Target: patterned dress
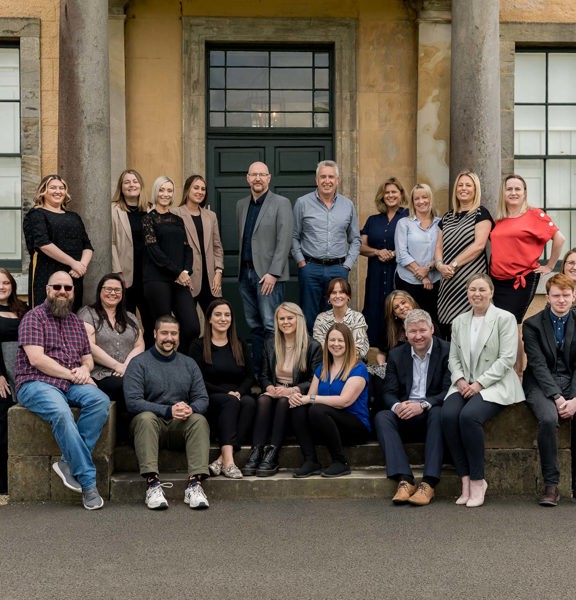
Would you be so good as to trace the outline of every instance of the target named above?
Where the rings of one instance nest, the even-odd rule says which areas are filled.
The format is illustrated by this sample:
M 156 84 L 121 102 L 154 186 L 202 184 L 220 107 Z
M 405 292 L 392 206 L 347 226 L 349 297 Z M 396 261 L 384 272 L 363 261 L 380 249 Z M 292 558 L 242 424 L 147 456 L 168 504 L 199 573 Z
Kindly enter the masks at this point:
M 438 314 L 439 322 L 443 325 L 450 325 L 455 317 L 469 310 L 465 284 L 469 276 L 475 273 L 487 273 L 489 268 L 485 248 L 474 260 L 458 268 L 453 278 L 441 280 L 438 301 Z M 488 210 L 482 206 L 469 212 L 456 212 L 452 210 L 446 213 L 439 224 L 442 234 L 443 263 L 448 264 L 453 262 L 459 254 L 474 242 L 476 224 L 486 220 L 490 221 L 493 227 L 494 223 Z

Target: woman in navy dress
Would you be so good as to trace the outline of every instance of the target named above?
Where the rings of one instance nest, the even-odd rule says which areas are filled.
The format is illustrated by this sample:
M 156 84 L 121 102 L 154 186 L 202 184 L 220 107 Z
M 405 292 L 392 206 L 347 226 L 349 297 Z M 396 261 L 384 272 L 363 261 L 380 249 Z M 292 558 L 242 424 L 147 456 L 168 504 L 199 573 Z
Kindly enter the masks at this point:
M 397 265 L 394 239 L 397 222 L 402 218 L 408 215 L 406 194 L 403 186 L 396 178 L 392 177 L 379 186 L 374 200 L 379 214 L 370 216 L 361 232 L 362 239 L 361 254 L 368 257 L 368 269 L 365 288 L 365 302 L 363 311 L 368 327 L 368 334 L 370 346 L 377 346 L 379 341 L 384 335 L 384 322 L 382 318 L 382 307 L 387 296 L 394 288 L 394 277 Z

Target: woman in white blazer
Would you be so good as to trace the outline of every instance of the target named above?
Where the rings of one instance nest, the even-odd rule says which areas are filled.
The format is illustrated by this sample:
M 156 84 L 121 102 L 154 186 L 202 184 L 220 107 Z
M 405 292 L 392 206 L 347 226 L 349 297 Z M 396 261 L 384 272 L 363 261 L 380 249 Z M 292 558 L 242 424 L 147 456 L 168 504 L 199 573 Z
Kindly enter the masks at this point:
M 222 295 L 223 260 L 224 256 L 216 214 L 212 211 L 205 207 L 207 203 L 206 181 L 201 175 L 192 175 L 185 181 L 182 200 L 179 206 L 171 211 L 183 219 L 189 244 L 193 252 L 192 294 L 204 313 L 211 302 Z
M 505 406 L 525 400 L 522 386 L 514 368 L 516 358 L 518 333 L 515 317 L 511 313 L 495 307 L 492 303 L 494 288 L 491 280 L 487 274 L 474 274 L 466 282 L 468 301 L 473 309 L 455 318 L 453 323 L 449 366 L 452 384 L 446 396 L 442 410 L 442 423 L 444 435 L 458 474 L 462 481 L 462 493 L 455 504 L 477 507 L 483 505 L 487 484 L 484 478 L 484 437 L 482 425 L 503 410 Z
M 144 250 L 144 237 L 142 227 L 142 220 L 150 207 L 146 197 L 142 176 L 136 171 L 132 169 L 126 169 L 120 174 L 112 200 L 112 271 L 119 274 L 122 278 L 126 289 L 125 295 L 127 311 L 135 313 L 138 308 L 144 332 L 146 347 L 150 347 L 153 343 L 153 328 L 154 324 L 151 319 L 147 304 L 144 299 L 142 270 Z

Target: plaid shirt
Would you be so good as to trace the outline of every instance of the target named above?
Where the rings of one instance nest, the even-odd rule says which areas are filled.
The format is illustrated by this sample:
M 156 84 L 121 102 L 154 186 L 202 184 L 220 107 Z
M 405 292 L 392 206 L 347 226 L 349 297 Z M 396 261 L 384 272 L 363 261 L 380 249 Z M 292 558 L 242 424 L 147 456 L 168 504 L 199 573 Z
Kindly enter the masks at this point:
M 66 368 L 71 369 L 81 366 L 82 357 L 91 353 L 88 337 L 83 323 L 73 312 L 64 318 L 55 318 L 45 302 L 26 313 L 19 326 L 19 341 L 16 364 L 16 392 L 24 382 L 39 381 L 52 385 L 66 393 L 72 383 L 68 380 L 49 376 L 31 365 L 23 346 L 42 346 L 45 354 Z

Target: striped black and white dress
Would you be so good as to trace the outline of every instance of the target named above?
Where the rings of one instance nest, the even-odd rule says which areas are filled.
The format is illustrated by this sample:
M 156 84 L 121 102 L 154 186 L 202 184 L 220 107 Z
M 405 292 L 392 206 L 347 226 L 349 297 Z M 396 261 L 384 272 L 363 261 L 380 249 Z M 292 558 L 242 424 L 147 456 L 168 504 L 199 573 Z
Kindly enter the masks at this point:
M 443 325 L 450 325 L 454 318 L 470 309 L 467 298 L 465 283 L 469 276 L 475 273 L 488 273 L 488 263 L 485 250 L 472 261 L 457 269 L 453 278 L 441 280 L 438 299 L 438 314 L 439 322 Z M 493 226 L 493 220 L 488 210 L 482 206 L 470 212 L 456 212 L 452 210 L 446 213 L 439 223 L 439 227 L 442 231 L 443 263 L 448 264 L 453 262 L 460 253 L 473 243 L 475 236 L 475 225 L 486 220 L 491 221 Z

